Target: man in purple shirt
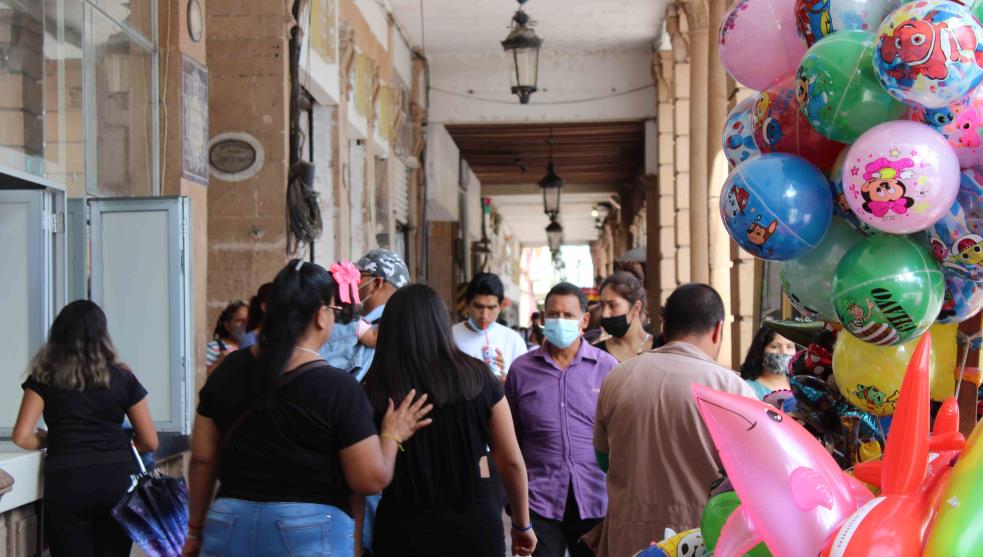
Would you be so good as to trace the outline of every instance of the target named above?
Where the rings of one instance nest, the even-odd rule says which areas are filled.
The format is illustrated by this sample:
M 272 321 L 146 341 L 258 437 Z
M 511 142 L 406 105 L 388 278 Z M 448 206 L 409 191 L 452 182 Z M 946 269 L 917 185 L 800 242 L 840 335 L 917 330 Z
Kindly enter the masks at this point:
M 559 283 L 546 296 L 544 315 L 546 342 L 542 349 L 530 352 L 516 359 L 510 368 L 505 385 L 505 394 L 511 409 L 518 439 L 527 467 L 529 479 L 529 502 L 533 527 L 539 540 L 534 557 L 563 557 L 568 548 L 572 557 L 589 557 L 594 554 L 578 539 L 602 520 L 606 513 L 607 499 L 604 473 L 597 467 L 592 439 L 596 405 L 602 383 L 617 362 L 612 356 L 588 344 L 581 335 L 589 320 L 586 297 L 580 289 L 570 283 Z

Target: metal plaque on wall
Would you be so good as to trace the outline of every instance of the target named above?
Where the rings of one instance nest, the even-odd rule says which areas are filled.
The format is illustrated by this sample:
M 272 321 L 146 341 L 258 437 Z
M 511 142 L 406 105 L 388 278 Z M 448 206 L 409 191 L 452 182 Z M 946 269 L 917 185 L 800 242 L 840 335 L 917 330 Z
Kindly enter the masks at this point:
M 205 67 L 189 56 L 183 54 L 182 79 L 182 177 L 205 186 L 208 182 L 208 72 Z
M 222 133 L 212 139 L 208 148 L 208 162 L 213 176 L 219 179 L 229 181 L 239 181 L 247 179 L 255 175 L 263 165 L 264 157 L 262 146 L 255 138 L 248 134 L 239 132 Z

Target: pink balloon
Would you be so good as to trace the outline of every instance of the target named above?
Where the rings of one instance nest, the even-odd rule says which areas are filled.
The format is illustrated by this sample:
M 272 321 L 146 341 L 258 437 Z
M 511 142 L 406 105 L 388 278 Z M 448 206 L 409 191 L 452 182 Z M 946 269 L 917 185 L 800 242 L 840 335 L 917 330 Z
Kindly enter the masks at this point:
M 738 557 L 763 540 L 773 555 L 784 557 L 816 557 L 830 537 L 847 517 L 872 498 L 872 494 L 857 480 L 844 473 L 823 446 L 801 426 L 783 412 L 761 401 L 717 391 L 694 383 L 691 388 L 695 400 L 741 503 L 725 524 L 714 552 L 715 557 Z
M 927 125 L 909 121 L 892 121 L 875 126 L 860 136 L 848 151 L 842 168 L 843 190 L 848 204 L 858 218 L 877 230 L 894 234 L 908 234 L 926 230 L 942 218 L 951 207 L 958 194 L 960 179 L 958 158 L 945 137 Z
M 719 29 L 718 45 L 720 60 L 730 75 L 738 82 L 750 88 L 761 91 L 782 78 L 795 73 L 806 50 L 806 45 L 797 28 L 793 0 L 738 0 L 727 13 Z

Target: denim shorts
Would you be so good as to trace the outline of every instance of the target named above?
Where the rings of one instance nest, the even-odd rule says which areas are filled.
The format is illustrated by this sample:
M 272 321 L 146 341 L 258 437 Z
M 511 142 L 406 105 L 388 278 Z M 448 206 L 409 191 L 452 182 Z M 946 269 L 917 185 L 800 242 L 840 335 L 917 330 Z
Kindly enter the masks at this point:
M 207 513 L 202 539 L 201 557 L 270 557 L 277 556 L 300 557 L 354 557 L 354 521 L 348 514 L 333 506 L 310 503 L 274 503 L 256 502 L 221 497 L 214 502 Z

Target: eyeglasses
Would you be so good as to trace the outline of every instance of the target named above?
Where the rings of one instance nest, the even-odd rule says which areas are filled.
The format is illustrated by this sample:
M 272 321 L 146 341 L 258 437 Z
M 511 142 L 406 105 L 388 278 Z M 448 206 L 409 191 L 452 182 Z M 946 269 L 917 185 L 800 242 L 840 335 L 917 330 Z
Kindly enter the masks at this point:
M 340 314 L 343 309 L 342 307 L 333 305 L 327 305 L 323 306 L 330 310 L 334 311 L 335 315 L 336 315 Z

